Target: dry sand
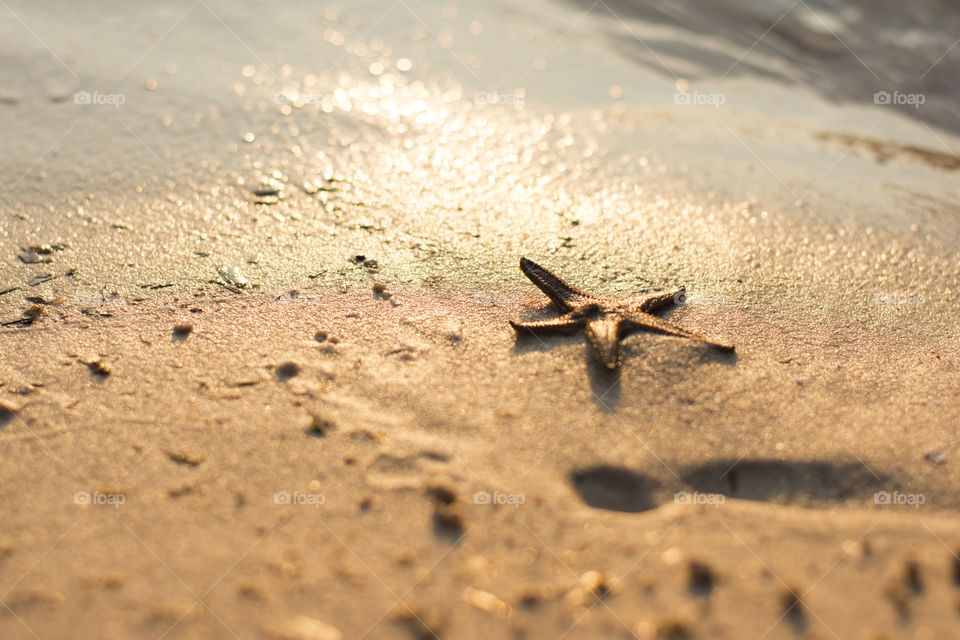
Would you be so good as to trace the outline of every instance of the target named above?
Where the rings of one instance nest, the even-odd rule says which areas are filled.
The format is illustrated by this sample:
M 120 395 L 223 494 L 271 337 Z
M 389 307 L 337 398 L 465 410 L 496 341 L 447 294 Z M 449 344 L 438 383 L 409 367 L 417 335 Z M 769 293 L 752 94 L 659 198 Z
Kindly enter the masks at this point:
M 37 638 L 952 638 L 960 635 L 958 325 L 957 120 L 941 78 L 957 69 L 955 50 L 920 77 L 948 47 L 953 14 L 924 2 L 907 17 L 884 5 L 881 13 L 904 30 L 867 39 L 866 5 L 781 7 L 732 2 L 714 15 L 712 34 L 690 35 L 700 11 L 680 3 L 670 16 L 635 5 L 417 3 L 242 8 L 206 2 L 128 7 L 100 16 L 72 3 L 10 3 L 2 29 L 5 139 L 0 240 L 0 399 L 0 638 Z M 604 374 L 582 337 L 517 338 L 507 322 L 556 314 L 516 265 L 525 254 L 590 292 L 611 296 L 687 286 L 688 302 L 665 314 L 680 325 L 738 347 L 732 357 L 680 339 L 640 333 L 623 340 L 623 369 Z M 873 104 L 874 90 L 926 91 L 922 109 Z M 843 94 L 825 95 L 830 65 L 846 78 Z M 912 63 L 892 44 L 913 33 Z M 77 105 L 78 90 L 106 96 Z

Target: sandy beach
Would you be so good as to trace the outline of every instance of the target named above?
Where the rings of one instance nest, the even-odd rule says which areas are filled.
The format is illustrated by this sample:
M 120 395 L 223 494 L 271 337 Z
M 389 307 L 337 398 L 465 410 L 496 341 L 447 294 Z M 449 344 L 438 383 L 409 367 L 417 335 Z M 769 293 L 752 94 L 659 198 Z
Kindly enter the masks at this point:
M 545 1 L 242 4 L 208 1 L 101 6 L 0 1 L 0 113 L 5 124 L 0 217 L 0 638 L 261 638 L 307 640 L 362 638 L 770 638 L 960 638 L 960 381 L 958 332 L 960 119 L 955 108 L 959 13 L 945 3 L 680 3 Z M 622 365 L 607 371 L 581 330 L 557 337 L 517 334 L 509 322 L 556 319 L 559 310 L 517 267 L 525 256 L 584 291 L 610 299 L 685 287 L 685 295 L 659 317 L 737 349 L 729 355 L 693 340 L 640 331 L 621 339 Z

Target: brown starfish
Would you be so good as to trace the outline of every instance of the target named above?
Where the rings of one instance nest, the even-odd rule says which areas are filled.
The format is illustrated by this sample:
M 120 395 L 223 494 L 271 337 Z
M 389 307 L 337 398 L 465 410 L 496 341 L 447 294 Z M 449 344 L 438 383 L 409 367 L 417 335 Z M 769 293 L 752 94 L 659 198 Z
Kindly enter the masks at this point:
M 733 346 L 716 343 L 651 314 L 675 301 L 684 294 L 684 289 L 638 295 L 616 300 L 596 297 L 577 290 L 543 267 L 526 258 L 521 258 L 520 267 L 524 274 L 551 299 L 563 315 L 555 319 L 530 322 L 509 322 L 518 333 L 522 330 L 537 334 L 548 334 L 583 329 L 604 365 L 612 371 L 621 365 L 619 340 L 630 331 L 644 329 L 700 341 L 724 352 L 734 352 Z

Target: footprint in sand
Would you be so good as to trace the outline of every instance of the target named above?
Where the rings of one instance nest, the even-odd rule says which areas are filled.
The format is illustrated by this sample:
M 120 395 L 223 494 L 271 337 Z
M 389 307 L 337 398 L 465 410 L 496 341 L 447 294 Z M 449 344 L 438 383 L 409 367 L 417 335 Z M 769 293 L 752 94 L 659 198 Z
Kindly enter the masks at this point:
M 858 462 L 840 463 L 821 461 L 784 461 L 768 459 L 743 459 L 714 461 L 686 470 L 681 479 L 700 493 L 719 494 L 732 498 L 806 506 L 837 503 L 853 500 L 872 502 L 875 493 L 882 490 L 892 491 L 890 478 Z
M 684 485 L 676 489 L 745 500 L 811 507 L 855 501 L 872 504 L 880 491 L 894 492 L 898 486 L 890 477 L 857 462 L 841 463 L 822 461 L 784 461 L 768 459 L 743 459 L 739 460 L 718 460 L 689 468 L 680 476 Z M 636 513 L 653 509 L 663 504 L 666 490 L 658 479 L 628 468 L 610 465 L 600 465 L 576 470 L 569 475 L 573 488 L 585 503 L 594 508 Z
M 587 505 L 597 508 L 625 512 L 642 512 L 658 507 L 653 495 L 660 485 L 658 481 L 650 477 L 623 467 L 602 465 L 574 471 L 570 477 L 574 488 Z

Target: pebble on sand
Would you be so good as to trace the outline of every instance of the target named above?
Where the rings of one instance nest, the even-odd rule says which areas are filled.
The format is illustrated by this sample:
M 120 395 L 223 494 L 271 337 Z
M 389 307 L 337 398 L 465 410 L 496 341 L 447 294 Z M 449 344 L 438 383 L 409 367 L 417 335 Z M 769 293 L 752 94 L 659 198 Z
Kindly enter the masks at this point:
M 443 622 L 435 611 L 414 605 L 412 608 L 406 604 L 400 603 L 391 611 L 390 618 L 393 622 L 406 628 L 415 639 L 438 638 L 442 636 Z
M 302 371 L 300 365 L 292 361 L 287 361 L 277 366 L 276 371 L 278 377 L 283 381 L 287 380 L 296 376 Z
M 16 416 L 19 410 L 17 406 L 5 400 L 0 400 L 0 427 L 4 426 L 4 425 Z
M 708 564 L 698 561 L 691 561 L 689 567 L 689 585 L 690 591 L 696 595 L 709 595 L 715 583 L 715 577 L 712 570 Z
M 434 500 L 435 503 L 439 505 L 451 505 L 455 503 L 457 499 L 457 494 L 454 488 L 441 485 L 433 485 L 427 489 L 427 495 Z
M 913 597 L 918 596 L 924 589 L 919 563 L 911 557 L 893 566 L 885 581 L 883 592 L 893 606 L 899 617 L 904 619 L 910 615 L 910 603 Z
M 311 415 L 309 424 L 305 430 L 306 434 L 315 437 L 324 437 L 329 433 L 335 429 L 336 425 L 331 419 L 317 415 Z
M 651 625 L 657 633 L 656 638 L 663 638 L 667 640 L 686 640 L 692 638 L 691 625 L 686 619 L 676 618 L 670 618 L 661 621 L 659 625 Z
M 462 516 L 453 504 L 436 503 L 433 516 L 434 533 L 439 537 L 446 539 L 454 544 L 458 543 L 466 531 L 466 526 Z
M 249 285 L 249 282 L 237 266 L 232 266 L 230 267 L 220 267 L 218 270 L 219 275 L 230 285 L 243 288 Z
M 168 451 L 167 454 L 168 458 L 174 462 L 184 465 L 194 467 L 199 466 L 205 460 L 202 456 L 193 452 L 180 450 L 182 451 Z
M 342 632 L 335 627 L 317 619 L 306 616 L 297 616 L 287 621 L 267 630 L 267 636 L 275 640 L 343 640 Z
M 805 619 L 805 612 L 801 594 L 802 592 L 790 586 L 783 588 L 780 595 L 780 604 L 784 618 L 796 627 L 802 627 Z
M 173 326 L 173 333 L 175 337 L 183 339 L 185 338 L 193 331 L 194 327 L 192 323 L 179 323 Z
M 510 616 L 512 610 L 510 606 L 505 602 L 492 593 L 468 586 L 464 590 L 462 594 L 463 601 L 472 606 L 500 618 L 506 618 Z
M 612 583 L 601 571 L 590 570 L 581 575 L 580 580 L 581 585 L 598 599 L 602 599 L 612 592 Z
M 99 359 L 82 362 L 93 374 L 98 376 L 105 377 L 110 375 L 112 371 L 103 361 Z

